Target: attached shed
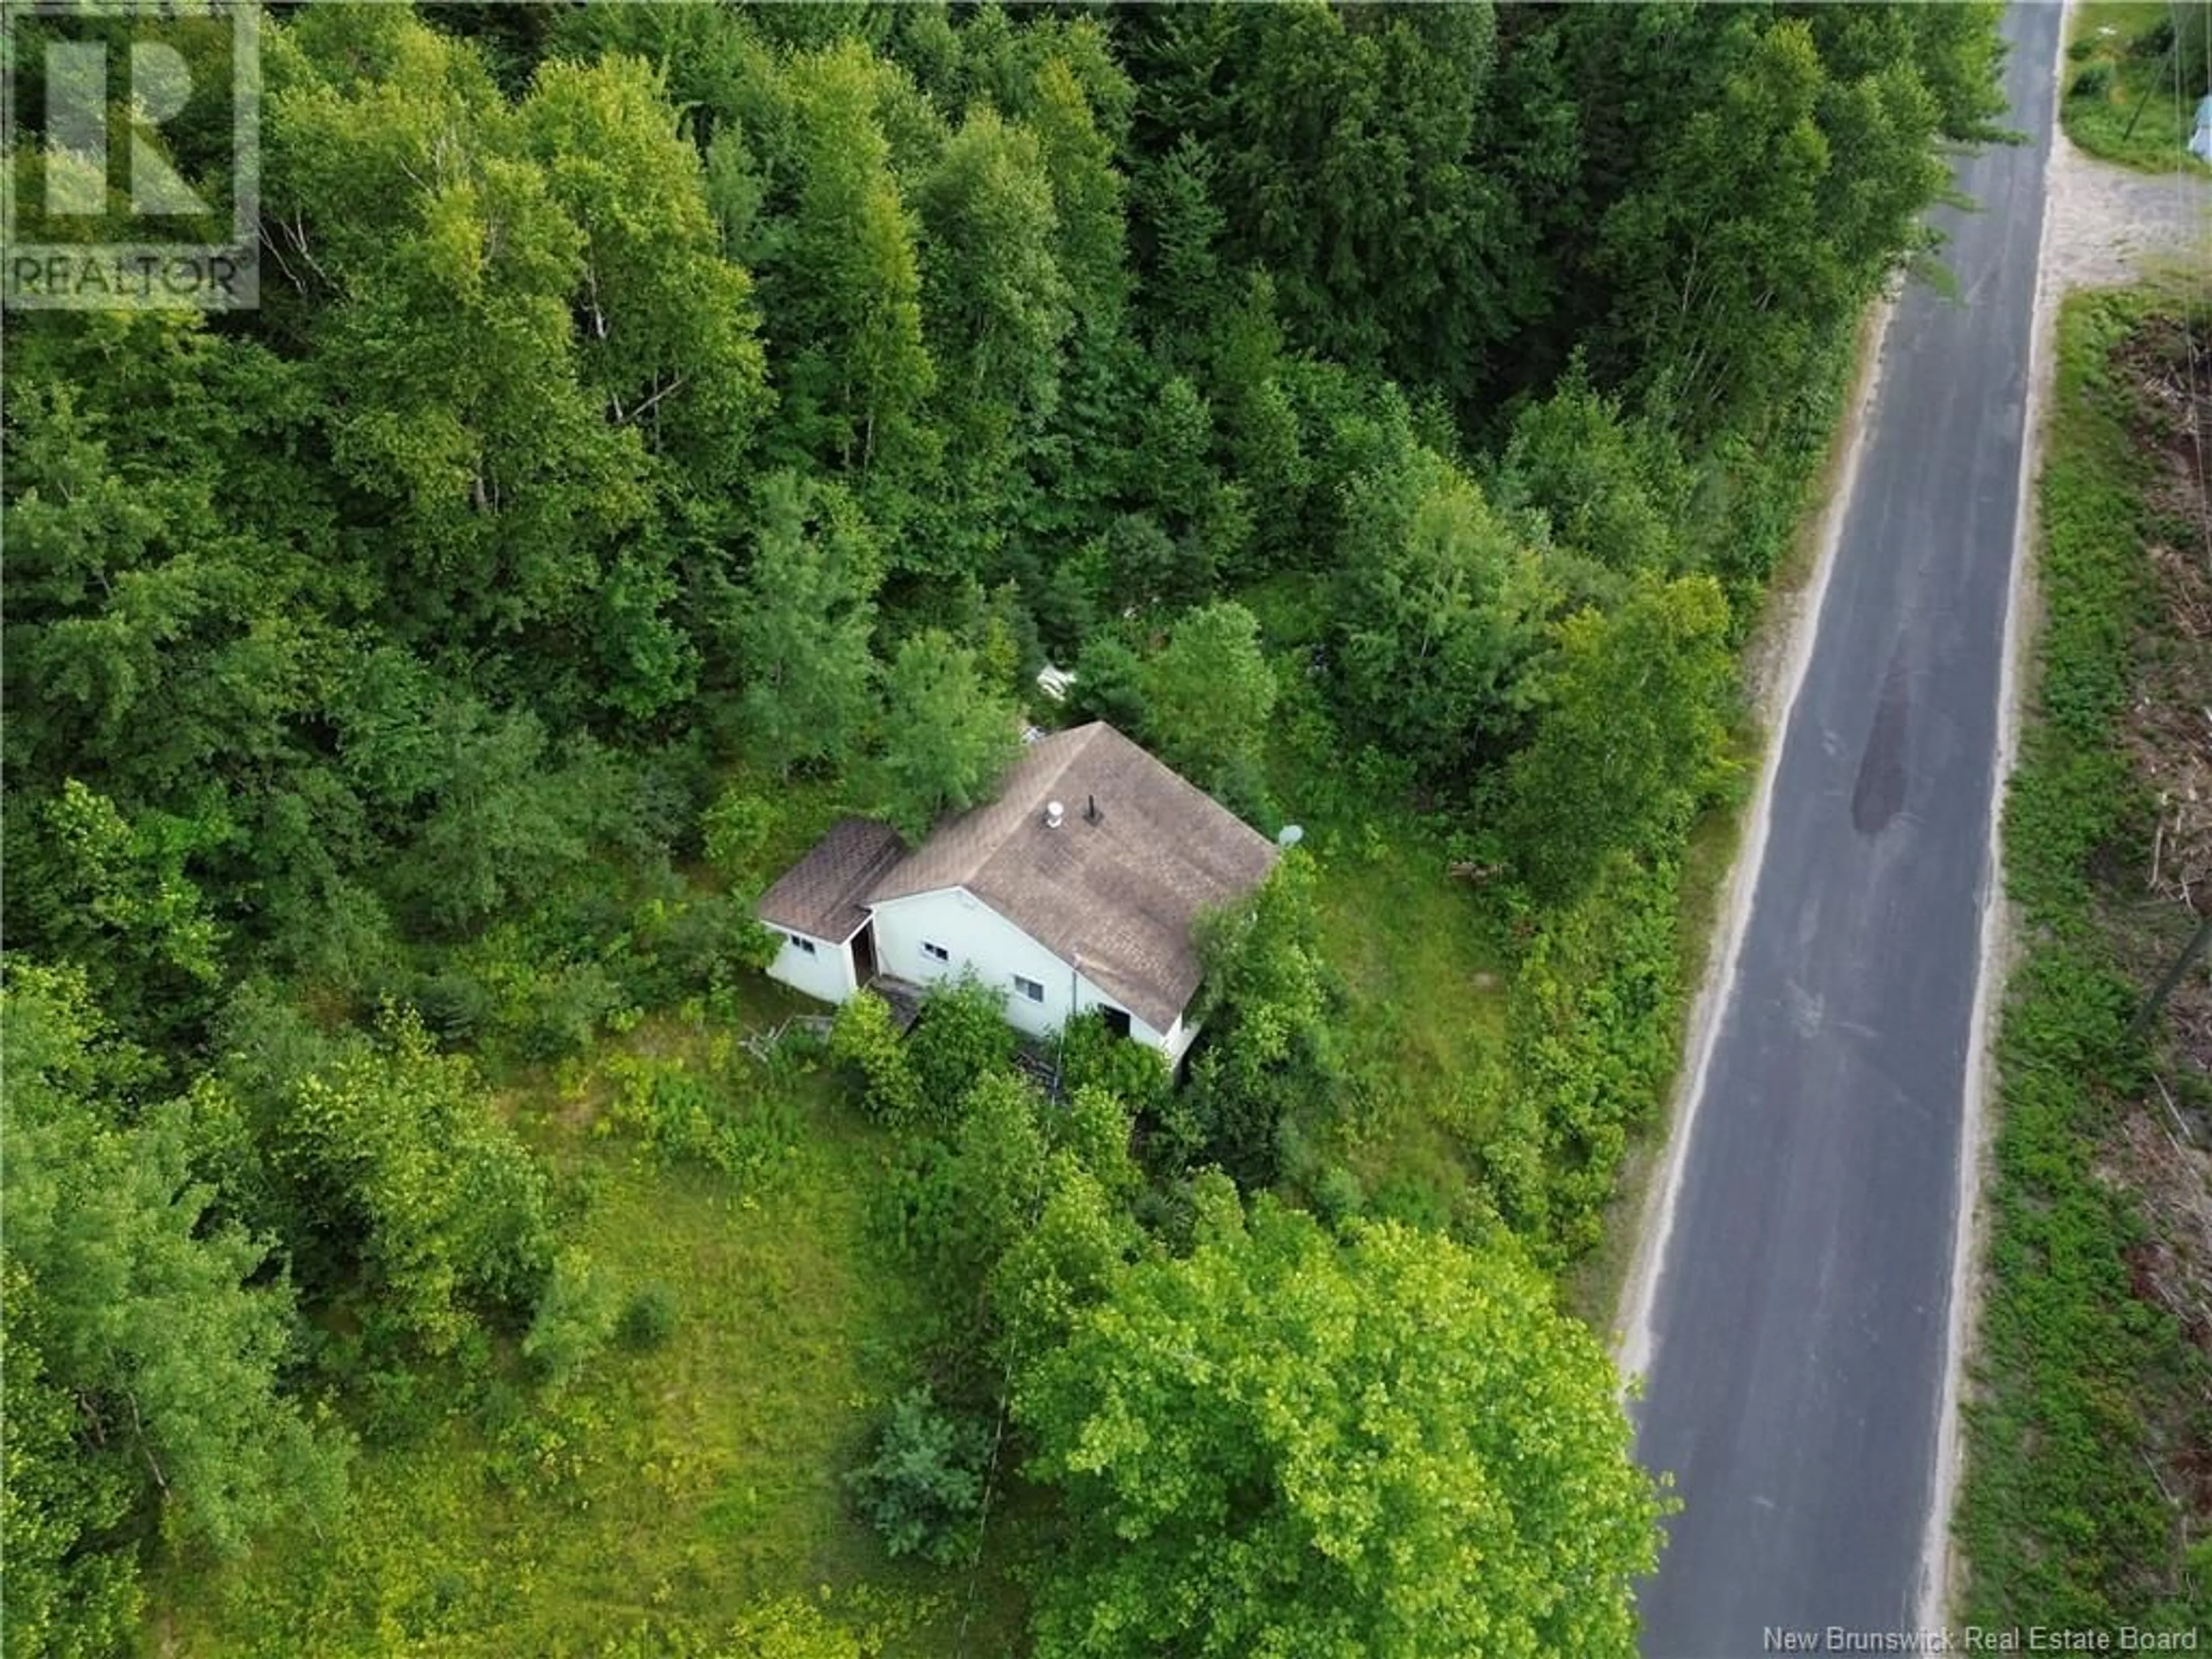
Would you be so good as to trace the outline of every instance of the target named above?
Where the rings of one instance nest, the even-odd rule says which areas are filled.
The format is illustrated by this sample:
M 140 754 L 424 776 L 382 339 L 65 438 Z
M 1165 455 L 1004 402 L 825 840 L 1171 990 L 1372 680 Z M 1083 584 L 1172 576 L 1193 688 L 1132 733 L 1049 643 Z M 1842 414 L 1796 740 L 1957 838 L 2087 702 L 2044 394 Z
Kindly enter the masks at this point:
M 763 896 L 756 910 L 760 921 L 781 936 L 781 950 L 768 969 L 770 976 L 824 1001 L 842 1002 L 878 974 L 867 928 L 870 919 L 867 901 L 876 884 L 906 855 L 896 832 L 885 824 L 857 817 L 841 820 L 799 863 L 785 872 Z

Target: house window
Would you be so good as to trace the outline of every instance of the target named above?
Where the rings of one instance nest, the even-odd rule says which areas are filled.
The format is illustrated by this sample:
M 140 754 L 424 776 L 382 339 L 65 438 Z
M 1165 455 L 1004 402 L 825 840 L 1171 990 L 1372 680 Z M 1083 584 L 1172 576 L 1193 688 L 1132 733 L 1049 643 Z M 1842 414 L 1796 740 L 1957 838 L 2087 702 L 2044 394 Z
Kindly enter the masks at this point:
M 1030 1001 L 1041 1003 L 1044 997 L 1044 987 L 1041 982 L 1018 974 L 1012 975 L 1013 986 L 1018 994 Z
M 817 947 L 813 941 L 794 934 L 787 935 L 793 945 L 801 953 L 811 957 L 817 954 Z
M 950 953 L 947 948 L 932 942 L 922 941 L 921 948 L 924 956 L 939 963 L 949 963 Z

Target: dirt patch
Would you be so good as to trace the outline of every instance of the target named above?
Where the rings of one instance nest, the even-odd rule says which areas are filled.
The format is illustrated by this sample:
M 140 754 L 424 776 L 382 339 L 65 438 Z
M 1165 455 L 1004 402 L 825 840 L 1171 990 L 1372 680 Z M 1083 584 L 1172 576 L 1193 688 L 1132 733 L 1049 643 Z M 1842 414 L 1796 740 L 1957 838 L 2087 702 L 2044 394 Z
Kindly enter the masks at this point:
M 2198 1352 L 2212 1355 L 2212 1153 L 2197 1142 L 2161 1084 L 2154 1104 L 2128 1111 L 2102 1151 L 2096 1170 L 2101 1180 L 2124 1193 L 2148 1223 L 2146 1234 L 2124 1251 L 2133 1296 L 2171 1315 Z M 2212 1449 L 2201 1427 L 2212 1411 L 2212 1372 L 2198 1368 L 2193 1382 L 2148 1396 L 2147 1415 L 2151 1471 L 2180 1528 L 2180 1542 L 2203 1532 L 2212 1512 Z
M 2055 135 L 2047 173 L 2047 227 L 2039 282 L 2051 299 L 2075 288 L 2121 286 L 2142 276 L 2160 262 L 2203 252 L 2212 242 L 2212 179 L 2195 173 L 2149 176 L 2089 157 L 2061 133 Z
M 2148 1235 L 2129 1248 L 2128 1258 L 2136 1295 L 2170 1312 L 2197 1347 L 2212 1354 L 2212 1152 L 2197 1140 L 2171 1097 L 2160 1091 L 2142 1109 L 2129 1112 L 2106 1148 L 2098 1169 L 2108 1183 L 2126 1191 L 2140 1205 L 2149 1224 Z M 2212 1486 L 2206 1487 L 2203 1507 L 2212 1510 Z
M 2212 456 L 2212 351 L 2175 316 L 2151 315 L 2113 354 L 2113 368 L 2134 390 L 2132 434 L 2147 462 L 2142 526 L 2154 580 L 2155 618 L 2136 653 L 2135 683 L 2124 738 L 2134 769 L 2153 806 L 2148 847 L 2140 855 L 2142 890 L 2154 913 L 2139 920 L 2117 915 L 2124 955 L 2148 983 L 2201 916 L 2212 915 L 2212 507 L 2203 469 Z M 2212 1078 L 2212 978 L 2195 972 L 2177 986 L 2166 1006 L 2167 1063 L 2200 1079 Z
M 2212 349 L 2174 315 L 2151 315 L 2113 353 L 2113 368 L 2133 389 L 2132 434 L 2147 464 L 2142 530 L 2154 579 L 2155 614 L 2138 646 L 2126 738 L 2133 768 L 2152 800 L 2154 819 L 2142 883 L 2146 900 L 2162 912 L 2130 927 L 2126 905 L 2114 904 L 2116 930 L 2146 981 L 2212 905 L 2212 499 L 2204 469 L 2212 454 Z M 2130 1256 L 2137 1294 L 2172 1313 L 2198 1346 L 2212 1354 L 2212 975 L 2191 973 L 2175 988 L 2164 1012 L 2160 1068 L 2153 1091 L 2127 1112 L 2105 1150 L 2100 1169 L 2141 1204 L 2151 1230 Z M 2212 1482 L 2206 1485 L 2198 1507 L 2212 1509 Z

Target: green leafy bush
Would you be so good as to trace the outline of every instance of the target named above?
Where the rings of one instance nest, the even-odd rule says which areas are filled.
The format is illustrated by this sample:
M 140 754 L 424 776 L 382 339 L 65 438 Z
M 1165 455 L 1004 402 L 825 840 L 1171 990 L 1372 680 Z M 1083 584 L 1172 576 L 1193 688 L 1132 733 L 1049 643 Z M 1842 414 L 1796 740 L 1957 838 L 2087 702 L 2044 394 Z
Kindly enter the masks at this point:
M 616 1334 L 623 1346 L 634 1352 L 647 1352 L 664 1346 L 673 1334 L 679 1313 L 677 1295 L 669 1285 L 657 1281 L 641 1287 L 625 1304 L 617 1323 Z
M 955 1122 L 969 1091 L 984 1078 L 1009 1068 L 1015 1049 L 1016 1036 L 1006 1019 L 1004 994 L 965 973 L 957 981 L 941 981 L 929 988 L 906 1044 L 915 1077 L 921 1116 L 933 1124 L 945 1125 Z
M 1279 1170 L 1282 1126 L 1294 1118 L 1317 1125 L 1339 1109 L 1348 1085 L 1338 1024 L 1343 994 L 1322 952 L 1314 897 L 1315 871 L 1310 859 L 1296 850 L 1285 856 L 1248 902 L 1200 918 L 1195 933 L 1205 975 L 1194 1012 L 1205 1027 L 1184 1087 L 1168 1103 L 1167 1126 L 1178 1137 L 1195 1132 L 1203 1137 L 1204 1152 L 1249 1191 L 1271 1184 Z
M 691 1163 L 743 1182 L 765 1181 L 790 1155 L 802 1133 L 796 1111 L 774 1078 L 750 1067 L 737 1052 L 734 1038 L 725 1031 L 712 1038 L 702 1057 L 610 1053 L 599 1068 L 614 1085 L 613 1093 L 595 1123 L 596 1132 L 630 1133 L 664 1164 Z
M 830 1029 L 829 1049 L 832 1060 L 858 1073 L 862 1083 L 862 1103 L 868 1113 L 879 1120 L 896 1125 L 912 1121 L 919 1111 L 921 1096 L 916 1072 L 888 1004 L 872 992 L 863 990 L 846 1000 L 839 1008 Z
M 538 981 L 515 1036 L 517 1048 L 526 1058 L 550 1061 L 588 1047 L 611 1018 L 633 1007 L 623 987 L 602 964 L 586 962 L 567 964 Z
M 987 1077 L 963 1099 L 958 1121 L 944 1137 L 910 1141 L 903 1177 L 895 1189 L 897 1208 L 895 1227 L 899 1247 L 927 1273 L 937 1322 L 952 1340 L 968 1349 L 977 1334 L 989 1331 L 994 1316 L 986 1292 L 986 1279 L 995 1264 L 1030 1224 L 1046 1186 L 1047 1144 L 1040 1120 L 1041 1099 L 1025 1079 L 1003 1071 Z
M 1672 863 L 1648 866 L 1616 854 L 1586 898 L 1547 918 L 1527 947 L 1514 978 L 1508 1012 L 1511 1080 L 1495 1127 L 1479 1149 L 1486 1183 L 1501 1216 L 1547 1266 L 1559 1266 L 1596 1244 L 1629 1128 L 1651 1113 L 1673 1066 L 1680 1005 L 1680 956 L 1676 933 L 1679 872 Z
M 974 1553 L 978 1542 L 973 1527 L 979 1511 L 992 1436 L 988 1424 L 939 1410 L 928 1389 L 921 1387 L 899 1397 L 878 1435 L 871 1461 L 848 1477 L 857 1504 L 895 1559 L 915 1553 L 939 1565 L 949 1565 Z
M 1063 1027 L 1058 1060 L 1062 1091 L 1071 1095 L 1087 1089 L 1097 1089 L 1118 1102 L 1132 1115 L 1143 1115 L 1158 1107 L 1169 1091 L 1172 1078 L 1164 1058 L 1155 1048 L 1129 1041 L 1109 1030 L 1103 1016 L 1094 1010 L 1077 1015 Z
M 227 1100 L 260 1152 L 244 1170 L 239 1196 L 290 1244 L 295 1270 L 316 1297 L 355 1304 L 374 1350 L 393 1344 L 447 1353 L 483 1313 L 515 1313 L 535 1305 L 551 1260 L 544 1173 L 510 1127 L 496 1115 L 472 1061 L 435 1052 L 419 1019 L 410 1012 L 387 1013 L 376 1043 L 356 1035 L 328 1047 L 323 1060 L 304 1077 L 258 1076 L 240 1059 L 238 1090 L 210 1089 L 210 1108 Z
M 550 1388 L 563 1388 L 586 1362 L 600 1350 L 615 1326 L 615 1312 L 608 1290 L 586 1252 L 572 1246 L 558 1252 L 521 1349 L 534 1374 Z
M 2069 96 L 2073 98 L 2099 100 L 2108 96 L 2114 81 L 2114 69 L 2108 60 L 2087 64 L 2075 74 L 2069 90 Z
M 702 817 L 704 851 L 708 862 L 733 886 L 742 887 L 762 875 L 757 863 L 776 820 L 772 804 L 738 785 L 726 789 Z
M 1558 652 L 1533 739 L 1508 764 L 1501 830 L 1522 878 L 1540 901 L 1564 906 L 1589 888 L 1613 852 L 1668 855 L 1679 847 L 1697 808 L 1715 796 L 1729 775 L 1726 733 L 1737 682 L 1737 666 L 1726 648 L 1730 615 L 1720 586 L 1706 575 L 1669 580 L 1644 575 L 1614 611 L 1580 611 L 1558 626 Z

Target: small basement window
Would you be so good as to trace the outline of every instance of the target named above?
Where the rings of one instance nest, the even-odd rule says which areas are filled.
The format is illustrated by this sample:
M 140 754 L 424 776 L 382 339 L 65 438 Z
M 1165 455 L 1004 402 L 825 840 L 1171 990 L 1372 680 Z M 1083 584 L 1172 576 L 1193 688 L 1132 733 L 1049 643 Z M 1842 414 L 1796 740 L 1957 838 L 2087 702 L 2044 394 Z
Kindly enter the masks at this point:
M 949 963 L 950 954 L 948 948 L 932 942 L 923 941 L 921 947 L 924 956 L 939 963 Z
M 817 947 L 813 941 L 794 934 L 787 935 L 791 944 L 802 953 L 811 957 L 817 954 Z
M 1042 983 L 1018 974 L 1012 975 L 1013 985 L 1018 993 L 1030 1001 L 1042 1003 L 1044 997 L 1044 988 Z

